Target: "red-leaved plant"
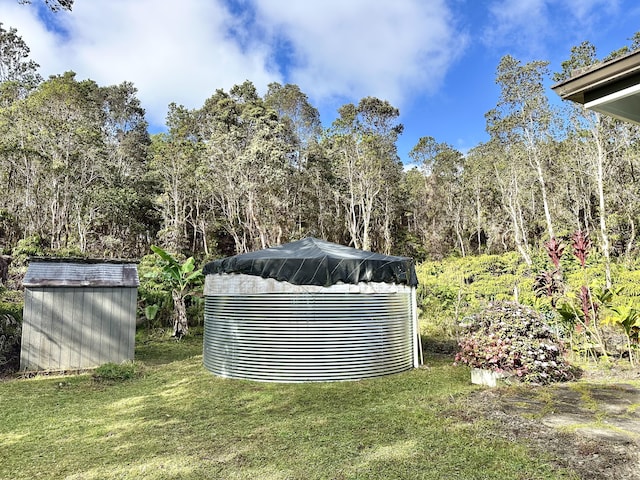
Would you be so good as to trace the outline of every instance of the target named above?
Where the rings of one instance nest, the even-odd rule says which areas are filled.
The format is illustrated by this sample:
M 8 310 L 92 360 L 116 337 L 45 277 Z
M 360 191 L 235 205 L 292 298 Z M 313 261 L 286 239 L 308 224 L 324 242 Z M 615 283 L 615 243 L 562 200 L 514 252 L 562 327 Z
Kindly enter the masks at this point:
M 572 248 L 574 256 L 578 259 L 582 267 L 585 268 L 586 260 L 588 256 L 591 246 L 591 242 L 588 235 L 580 230 L 575 232 L 572 236 Z
M 560 268 L 560 260 L 563 254 L 565 246 L 561 243 L 553 236 L 549 241 L 544 244 L 545 248 L 550 259 L 555 267 L 557 272 Z
M 594 302 L 592 298 L 590 290 L 587 286 L 583 285 L 579 291 L 578 297 L 583 315 L 585 325 L 589 325 L 593 319 L 597 314 L 599 304 Z
M 555 267 L 554 271 L 545 271 L 540 273 L 535 277 L 533 287 L 536 296 L 541 297 L 545 296 L 550 298 L 551 304 L 555 309 L 556 301 L 558 295 L 563 293 L 563 285 L 560 261 L 565 249 L 565 245 L 560 242 L 553 236 L 549 241 L 545 242 L 544 246 L 549 258 Z

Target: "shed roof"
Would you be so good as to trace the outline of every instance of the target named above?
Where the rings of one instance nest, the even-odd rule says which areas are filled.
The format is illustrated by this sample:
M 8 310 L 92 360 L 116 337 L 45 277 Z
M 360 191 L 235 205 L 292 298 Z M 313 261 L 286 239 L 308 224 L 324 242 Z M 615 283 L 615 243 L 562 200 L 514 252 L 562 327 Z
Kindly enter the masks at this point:
M 202 270 L 205 275 L 223 273 L 238 273 L 276 279 L 298 285 L 314 285 L 329 286 L 339 282 L 354 284 L 362 282 L 379 282 L 418 285 L 413 259 L 407 257 L 391 256 L 357 249 L 313 238 L 307 238 L 279 246 L 225 258 L 208 263 Z
M 137 287 L 139 283 L 136 263 L 110 260 L 84 259 L 34 258 L 30 260 L 28 269 L 22 283 L 26 287 L 48 286 L 53 287 Z

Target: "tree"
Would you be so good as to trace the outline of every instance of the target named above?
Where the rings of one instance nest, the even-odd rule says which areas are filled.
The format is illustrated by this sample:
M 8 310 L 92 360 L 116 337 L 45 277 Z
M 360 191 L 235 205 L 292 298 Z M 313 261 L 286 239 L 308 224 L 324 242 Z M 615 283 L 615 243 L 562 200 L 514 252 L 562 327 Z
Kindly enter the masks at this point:
M 318 110 L 310 104 L 308 98 L 297 85 L 287 84 L 283 86 L 275 82 L 270 84 L 264 99 L 265 105 L 274 109 L 282 123 L 286 124 L 291 134 L 290 141 L 295 147 L 293 162 L 299 167 L 304 167 L 308 157 L 310 148 L 318 141 L 322 129 Z
M 318 160 L 322 156 L 319 152 L 319 142 L 322 132 L 319 112 L 309 101 L 307 95 L 303 93 L 297 85 L 288 84 L 284 85 L 275 82 L 270 84 L 264 98 L 265 104 L 275 110 L 284 129 L 284 139 L 288 143 L 290 152 L 290 162 L 293 169 L 285 193 L 291 202 L 291 213 L 296 220 L 295 227 L 289 234 L 301 237 L 306 235 L 309 230 L 314 230 L 312 226 L 323 222 L 317 217 L 322 216 L 324 209 L 319 207 L 317 201 L 325 202 L 324 195 L 318 196 L 319 191 L 316 187 Z
M 598 202 L 597 212 L 598 216 L 600 248 L 605 260 L 605 279 L 607 288 L 611 288 L 612 283 L 610 262 L 611 250 L 607 220 L 608 216 L 606 190 L 607 178 L 606 174 L 612 163 L 623 154 L 625 148 L 624 139 L 629 137 L 631 129 L 636 129 L 618 120 L 603 116 L 596 112 L 590 111 L 579 105 L 574 104 L 570 108 L 570 117 L 575 133 L 568 138 L 574 145 L 575 151 L 586 160 L 588 170 L 595 184 L 595 190 Z M 562 63 L 562 71 L 555 74 L 554 81 L 561 81 L 569 78 L 576 69 L 583 69 L 598 63 L 595 46 L 588 42 L 584 42 L 578 46 L 572 48 L 570 58 Z M 613 56 L 618 55 L 614 52 Z
M 135 97 L 135 90 L 131 84 L 107 87 L 101 87 L 91 80 L 77 81 L 72 71 L 62 75 L 54 76 L 39 85 L 26 96 L 0 108 L 0 163 L 4 168 L 5 195 L 0 196 L 0 210 L 5 210 L 20 221 L 22 237 L 37 235 L 47 240 L 51 248 L 77 249 L 81 252 L 98 252 L 102 255 L 121 256 L 125 253 L 136 256 L 148 249 L 148 237 L 155 235 L 154 216 L 150 210 L 150 189 L 146 177 L 146 149 L 148 142 L 144 113 Z
M 346 222 L 352 245 L 356 248 L 370 250 L 372 246 L 372 232 L 374 212 L 382 216 L 381 231 L 376 232 L 381 239 L 383 250 L 388 251 L 391 247 L 389 242 L 391 223 L 390 215 L 394 209 L 390 207 L 387 187 L 396 188 L 399 184 L 399 173 L 402 168 L 397 156 L 396 140 L 403 130 L 403 125 L 396 122 L 400 112 L 388 102 L 372 97 L 366 97 L 361 100 L 358 105 L 348 104 L 339 108 L 339 118 L 335 120 L 327 135 L 328 147 L 340 181 L 337 192 L 346 208 Z
M 492 151 L 493 145 L 489 143 L 479 145 L 470 150 L 465 159 L 464 182 L 472 199 L 469 205 L 470 209 L 468 224 L 475 227 L 469 229 L 470 242 L 476 243 L 477 253 L 482 253 L 484 244 L 484 253 L 496 250 L 495 245 L 504 245 L 505 222 L 501 214 L 501 195 L 495 179 L 495 156 Z
M 22 207 L 30 220 L 28 235 L 38 234 L 49 239 L 51 248 L 63 248 L 76 241 L 81 250 L 86 250 L 86 236 L 95 216 L 95 206 L 90 200 L 99 184 L 99 170 L 103 154 L 101 139 L 101 105 L 95 101 L 99 88 L 93 81 L 76 82 L 73 71 L 60 76 L 53 77 L 43 83 L 26 98 L 14 104 L 8 112 L 11 123 L 6 125 L 11 133 L 6 140 L 15 157 L 13 166 L 19 182 L 16 186 L 24 192 Z
M 11 82 L 16 86 L 20 87 L 23 92 L 36 86 L 42 79 L 37 72 L 39 65 L 33 60 L 29 59 L 30 50 L 15 28 L 11 27 L 7 30 L 3 27 L 0 21 L 0 83 Z
M 203 147 L 194 132 L 197 113 L 171 103 L 167 118 L 168 132 L 155 135 L 152 140 L 152 149 L 151 166 L 153 174 L 159 183 L 161 191 L 155 200 L 161 213 L 163 226 L 160 235 L 166 245 L 173 251 L 188 251 L 191 246 L 191 239 L 195 238 L 194 221 L 194 202 L 198 195 L 195 179 L 197 170 L 201 160 Z
M 555 235 L 549 205 L 548 188 L 544 173 L 550 154 L 553 115 L 546 96 L 543 82 L 548 73 L 548 61 L 534 61 L 523 65 L 509 54 L 501 59 L 497 69 L 496 83 L 501 87 L 500 99 L 496 108 L 487 114 L 487 130 L 494 140 L 499 140 L 510 147 L 505 151 L 515 163 L 521 160 L 513 154 L 521 152 L 533 170 L 539 185 L 548 237 L 553 239 Z
M 463 212 L 465 199 L 464 172 L 465 164 L 463 154 L 446 143 L 437 143 L 433 137 L 421 137 L 415 147 L 410 151 L 409 155 L 421 168 L 426 182 L 425 189 L 429 194 L 428 201 L 434 203 L 432 218 L 429 222 L 429 229 L 431 234 L 438 232 L 435 242 L 441 245 L 451 245 L 447 238 L 454 236 L 457 240 L 457 245 L 462 256 L 466 256 L 466 249 L 463 237 Z
M 91 248 L 106 251 L 117 250 L 132 257 L 141 256 L 148 250 L 148 238 L 159 229 L 159 218 L 151 201 L 158 188 L 148 175 L 148 161 L 150 141 L 145 113 L 137 97 L 137 90 L 131 82 L 124 82 L 120 84 L 100 88 L 99 95 L 96 100 L 102 104 L 103 117 L 102 122 L 102 140 L 104 147 L 104 160 L 99 170 L 102 182 L 93 199 L 98 209 L 97 215 L 92 229 L 95 233 Z
M 170 287 L 171 291 L 174 308 L 173 321 L 173 336 L 179 339 L 188 334 L 188 320 L 186 312 L 185 298 L 194 293 L 190 290 L 194 284 L 202 275 L 202 270 L 195 270 L 195 262 L 192 256 L 182 263 L 178 262 L 175 257 L 158 246 L 152 245 L 151 250 L 163 260 L 163 277 Z
M 75 0 L 45 0 L 45 5 L 49 8 L 54 12 L 58 11 L 63 10 L 71 11 Z M 31 4 L 33 0 L 18 0 L 18 3 L 23 4 Z
M 294 229 L 297 218 L 292 209 L 293 202 L 289 190 L 295 169 L 291 161 L 293 150 L 290 140 L 290 131 L 280 119 L 276 111 L 261 99 L 252 83 L 248 81 L 240 85 L 233 86 L 229 93 L 219 90 L 207 100 L 198 114 L 199 134 L 205 146 L 202 175 L 208 179 L 206 194 L 220 216 L 219 220 L 227 234 L 233 238 L 236 254 L 281 243 Z

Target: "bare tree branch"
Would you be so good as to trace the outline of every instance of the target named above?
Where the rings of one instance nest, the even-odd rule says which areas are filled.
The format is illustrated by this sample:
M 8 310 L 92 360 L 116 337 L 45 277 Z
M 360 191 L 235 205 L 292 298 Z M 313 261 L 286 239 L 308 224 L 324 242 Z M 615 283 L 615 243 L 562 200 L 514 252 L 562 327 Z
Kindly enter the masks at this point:
M 74 0 L 44 0 L 46 4 L 51 11 L 55 12 L 63 10 L 71 11 L 73 6 Z M 18 0 L 18 4 L 31 4 L 33 0 Z

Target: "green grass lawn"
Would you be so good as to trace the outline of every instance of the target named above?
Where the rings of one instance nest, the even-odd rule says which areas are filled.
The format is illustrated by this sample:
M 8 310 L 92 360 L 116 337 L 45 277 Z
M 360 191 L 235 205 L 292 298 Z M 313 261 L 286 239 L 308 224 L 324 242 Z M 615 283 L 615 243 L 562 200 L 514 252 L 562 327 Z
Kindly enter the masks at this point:
M 450 359 L 428 359 L 428 367 L 397 375 L 354 382 L 297 384 L 278 384 L 222 379 L 211 374 L 202 367 L 201 336 L 193 336 L 178 343 L 171 340 L 138 341 L 136 357 L 141 374 L 133 379 L 115 383 L 97 382 L 89 375 L 19 379 L 0 382 L 0 405 L 3 414 L 0 424 L 0 477 L 4 479 L 116 479 L 131 478 L 160 479 L 532 479 L 573 478 L 558 471 L 525 445 L 510 443 L 492 433 L 492 425 L 482 420 L 473 421 L 473 412 L 465 411 L 463 396 L 474 388 L 469 383 L 469 371 L 452 365 Z

